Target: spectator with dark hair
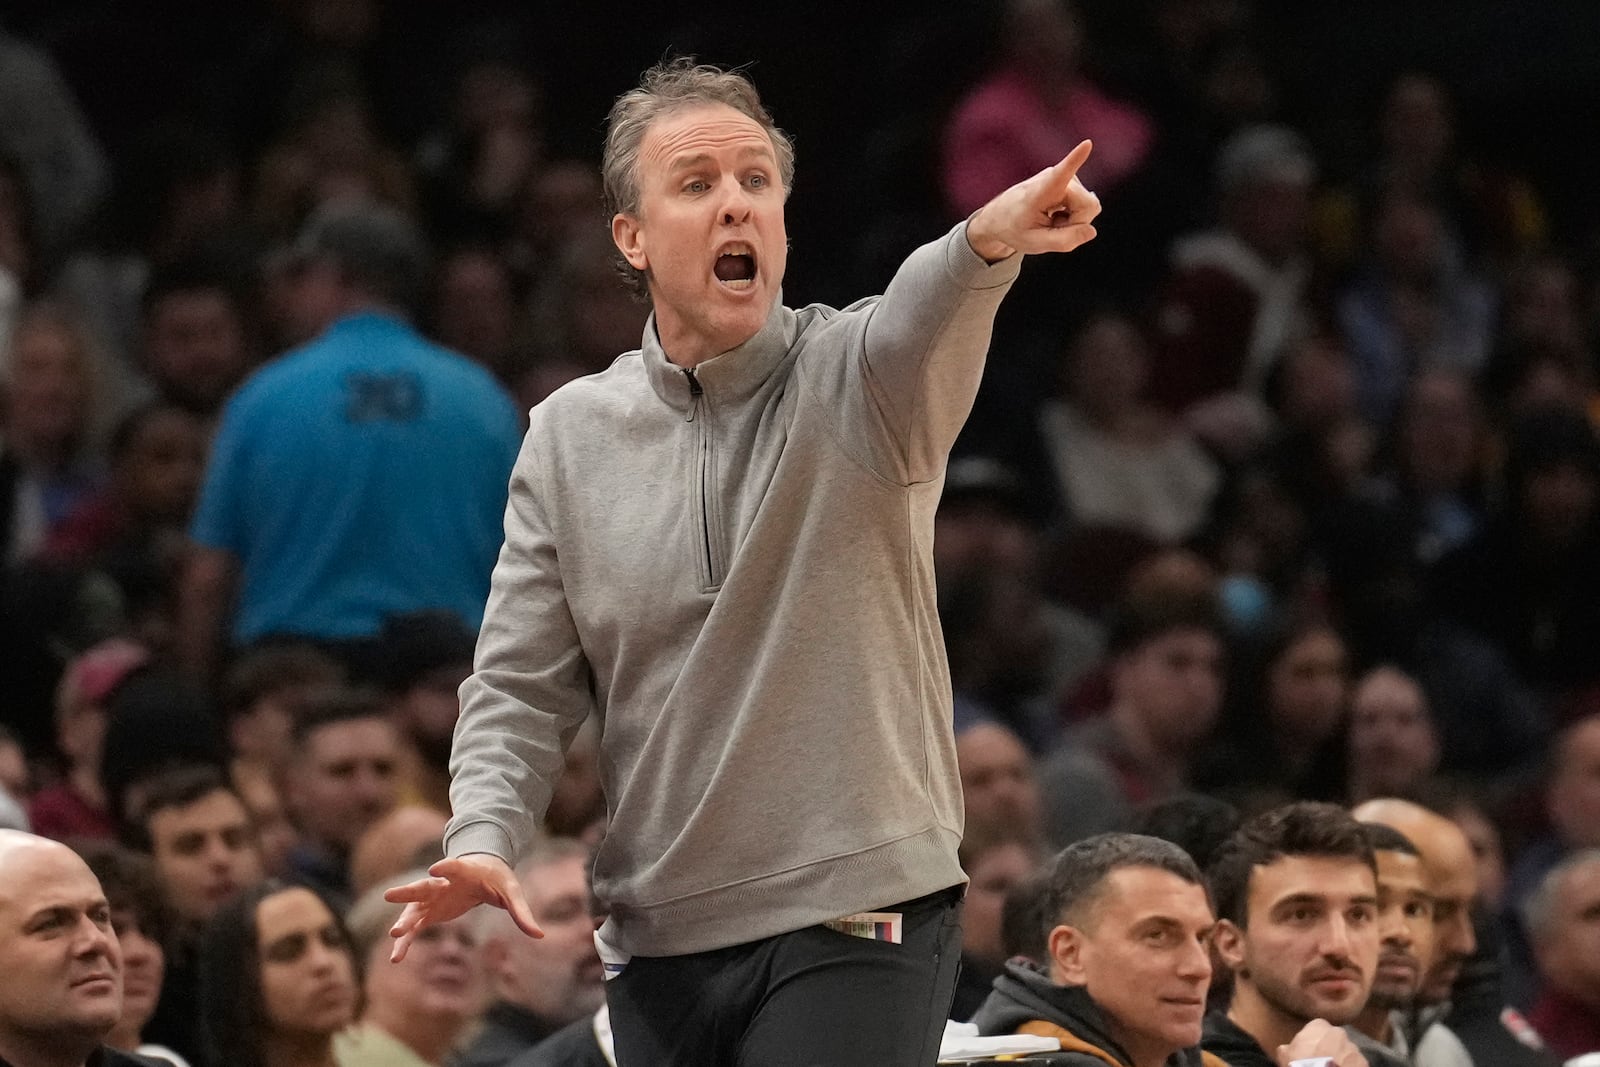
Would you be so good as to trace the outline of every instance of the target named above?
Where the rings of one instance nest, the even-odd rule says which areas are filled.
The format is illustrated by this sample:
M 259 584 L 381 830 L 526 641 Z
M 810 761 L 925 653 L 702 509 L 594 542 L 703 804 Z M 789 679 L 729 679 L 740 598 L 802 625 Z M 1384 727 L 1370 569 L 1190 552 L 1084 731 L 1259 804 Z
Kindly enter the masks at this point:
M 1414 1006 L 1432 956 L 1434 930 L 1432 897 L 1419 851 L 1403 833 L 1382 823 L 1363 823 L 1363 829 L 1373 850 L 1377 875 L 1377 902 L 1380 949 L 1368 1004 L 1347 1027 L 1359 1047 L 1368 1048 L 1375 1043 L 1381 1051 L 1412 1063 L 1411 1050 L 1404 1026 Z
M 1048 932 L 1052 929 L 1047 912 L 1049 904 L 1049 864 L 1013 886 L 1007 892 L 1001 909 L 1000 934 L 1002 951 L 1007 960 L 1019 957 L 1039 967 L 1047 966 L 1049 958 Z
M 279 781 L 286 774 L 293 750 L 293 726 L 301 706 L 310 694 L 341 685 L 348 679 L 339 663 L 307 642 L 268 642 L 242 649 L 221 676 L 220 697 L 232 758 L 232 772 L 236 778 L 247 767 Z
M 147 858 L 114 845 L 77 845 L 78 851 L 98 880 L 109 904 L 111 923 L 123 954 L 123 1013 L 105 1041 L 111 1047 L 167 1060 L 177 1067 L 189 1067 L 177 1052 L 160 1045 L 146 1044 L 140 1036 L 156 1010 L 166 973 L 166 946 L 172 938 L 173 916 L 152 863 Z
M 108 811 L 122 834 L 127 832 L 143 808 L 149 781 L 171 770 L 199 765 L 220 770 L 227 764 L 228 746 L 209 698 L 185 678 L 160 667 L 152 667 L 129 678 L 113 695 L 102 750 L 101 780 Z
M 1012 889 L 1034 875 L 1045 856 L 1040 844 L 1026 823 L 968 818 L 958 857 L 969 880 L 963 908 L 960 973 L 949 1017 L 962 1021 L 969 1019 L 988 995 L 993 980 L 1001 975 L 1008 954 L 1003 947 L 1001 932 L 1004 903 Z
M 1202 870 L 1208 868 L 1218 848 L 1236 832 L 1241 822 L 1241 816 L 1237 808 L 1223 800 L 1201 793 L 1186 792 L 1143 806 L 1135 815 L 1130 826 L 1131 832 L 1168 841 L 1183 849 Z
M 1001 828 L 1026 836 L 1042 836 L 1040 797 L 1033 760 L 1015 733 L 998 723 L 980 722 L 959 730 L 956 737 L 957 762 L 961 779 L 965 821 L 968 831 L 988 832 Z
M 161 398 L 211 424 L 220 413 L 223 403 L 249 372 L 254 361 L 252 326 L 245 294 L 219 264 L 193 259 L 159 267 L 147 283 L 143 298 L 141 364 Z
M 1030 1034 L 1058 1038 L 1066 1054 L 1060 1062 L 1085 1067 L 1110 1063 L 1123 1067 L 1183 1067 L 1220 1062 L 1199 1050 L 1207 989 L 1213 970 L 1208 947 L 1214 920 L 1202 874 L 1189 857 L 1171 843 L 1130 834 L 1105 834 L 1086 839 L 1064 849 L 1050 864 L 1041 910 L 1048 957 L 1044 967 L 1013 959 L 974 1019 L 981 1034 Z
M 390 614 L 444 608 L 477 625 L 500 541 L 507 483 L 519 440 L 519 419 L 506 393 L 483 368 L 424 341 L 407 322 L 426 284 L 426 249 L 411 222 L 391 210 L 347 207 L 322 212 L 309 224 L 295 251 L 301 266 L 295 295 L 316 339 L 263 367 L 237 391 L 223 414 L 191 533 L 196 547 L 182 584 L 180 646 L 186 666 L 200 678 L 215 671 L 224 639 L 243 645 L 270 635 L 295 635 L 323 642 L 357 660 Z
M 452 612 L 419 612 L 389 617 L 379 632 L 374 653 L 374 677 L 389 706 L 389 714 L 401 734 L 406 748 L 401 787 L 403 800 L 431 805 L 441 811 L 449 812 L 449 761 L 453 734 L 459 714 L 458 687 L 472 672 L 476 633 Z
M 1204 1047 L 1235 1067 L 1272 1067 L 1293 1060 L 1328 1056 L 1340 1067 L 1359 1067 L 1365 1061 L 1341 1027 L 1354 1021 L 1367 1003 L 1379 956 L 1378 893 L 1374 853 L 1361 826 L 1344 810 L 1329 804 L 1301 802 L 1270 810 L 1245 822 L 1215 856 L 1208 875 L 1218 920 L 1213 942 L 1218 959 L 1233 973 L 1233 997 L 1227 1012 L 1214 1012 L 1207 1017 Z
M 431 336 L 445 347 L 478 362 L 510 390 L 514 388 L 520 363 L 517 345 L 519 287 L 506 261 L 490 246 L 466 244 L 450 250 L 442 256 L 430 299 Z
M 308 700 L 293 727 L 293 753 L 287 783 L 287 801 L 302 840 L 289 859 L 293 876 L 342 904 L 352 900 L 349 865 L 350 852 L 365 831 L 398 803 L 401 739 L 380 698 L 360 690 L 330 690 Z
M 66 761 L 65 774 L 59 782 L 40 790 L 29 800 L 28 817 L 34 833 L 57 840 L 77 838 L 115 839 L 118 829 L 109 812 L 101 776 L 103 751 L 111 700 L 122 685 L 151 659 L 148 650 L 137 643 L 115 638 L 96 645 L 69 663 L 57 688 L 55 712 L 56 747 Z
M 1525 909 L 1529 931 L 1544 982 L 1544 991 L 1529 1016 L 1534 1027 L 1556 1054 L 1565 1059 L 1600 1051 L 1600 851 L 1589 849 L 1575 852 L 1552 869 L 1528 901 Z
M 1345 795 L 1352 805 L 1383 796 L 1410 796 L 1416 794 L 1439 768 L 1440 742 L 1427 696 L 1417 680 L 1395 666 L 1376 666 L 1356 681 L 1351 693 Z
M 1213 600 L 1207 597 L 1128 600 L 1113 620 L 1108 640 L 1111 701 L 1104 713 L 1070 730 L 1038 769 L 1048 838 L 1065 843 L 1126 826 L 1137 806 L 1170 796 L 1187 786 L 1197 747 L 1209 737 L 1221 706 L 1225 649 L 1221 620 Z
M 355 964 L 348 936 L 335 910 L 310 888 L 265 881 L 221 910 L 206 929 L 202 953 L 199 1014 L 211 1067 L 335 1067 L 334 1037 L 355 1019 L 359 998 Z
M 441 1067 L 483 1009 L 487 985 L 477 916 L 464 916 L 428 927 L 418 939 L 414 952 L 395 965 L 389 962 L 389 933 L 403 906 L 383 900 L 386 884 L 367 890 L 346 917 L 355 960 L 362 975 L 363 1005 L 357 1025 L 337 1036 L 335 1049 L 339 1067 Z M 403 880 L 425 875 L 425 870 L 412 870 Z

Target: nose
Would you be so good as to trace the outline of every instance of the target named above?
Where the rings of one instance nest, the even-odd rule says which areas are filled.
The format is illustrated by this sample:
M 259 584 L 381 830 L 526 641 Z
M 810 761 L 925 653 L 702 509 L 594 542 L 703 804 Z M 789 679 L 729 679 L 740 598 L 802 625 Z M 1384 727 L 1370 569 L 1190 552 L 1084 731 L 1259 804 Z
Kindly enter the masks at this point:
M 1344 916 L 1336 914 L 1331 916 L 1325 928 L 1321 949 L 1322 954 L 1329 959 L 1347 960 L 1350 958 L 1352 941 L 1350 928 Z
M 1456 926 L 1455 937 L 1458 952 L 1463 958 L 1472 956 L 1476 952 L 1477 946 L 1474 927 L 1469 909 L 1463 907 L 1458 911 L 1455 921 Z
M 734 225 L 748 220 L 751 210 L 751 203 L 747 192 L 741 182 L 731 181 L 725 184 L 726 192 L 721 211 L 721 220 L 724 225 Z
M 97 923 L 89 915 L 84 915 L 78 926 L 77 955 L 81 957 L 103 956 L 108 958 L 112 955 L 113 935 L 109 928 Z
M 1179 977 L 1207 985 L 1213 973 L 1209 946 L 1196 937 L 1188 943 L 1188 947 L 1179 961 Z

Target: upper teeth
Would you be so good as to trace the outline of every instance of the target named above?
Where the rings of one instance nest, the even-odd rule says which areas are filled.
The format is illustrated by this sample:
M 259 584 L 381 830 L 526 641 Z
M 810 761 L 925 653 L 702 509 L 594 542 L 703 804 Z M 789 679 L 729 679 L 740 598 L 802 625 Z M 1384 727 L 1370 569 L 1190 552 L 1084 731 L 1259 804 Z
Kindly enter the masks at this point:
M 748 245 L 738 244 L 730 246 L 721 252 L 719 256 L 751 255 L 752 253 Z

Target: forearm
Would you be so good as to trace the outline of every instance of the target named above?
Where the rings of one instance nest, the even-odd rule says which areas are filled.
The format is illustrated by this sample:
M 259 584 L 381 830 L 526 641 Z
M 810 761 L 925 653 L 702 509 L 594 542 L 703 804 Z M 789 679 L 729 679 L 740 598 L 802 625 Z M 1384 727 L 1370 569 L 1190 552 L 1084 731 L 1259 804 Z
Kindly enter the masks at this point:
M 186 673 L 202 683 L 209 683 L 217 670 L 228 621 L 231 617 L 236 581 L 237 566 L 230 554 L 221 550 L 191 545 L 180 579 L 176 628 L 176 641 L 179 664 Z

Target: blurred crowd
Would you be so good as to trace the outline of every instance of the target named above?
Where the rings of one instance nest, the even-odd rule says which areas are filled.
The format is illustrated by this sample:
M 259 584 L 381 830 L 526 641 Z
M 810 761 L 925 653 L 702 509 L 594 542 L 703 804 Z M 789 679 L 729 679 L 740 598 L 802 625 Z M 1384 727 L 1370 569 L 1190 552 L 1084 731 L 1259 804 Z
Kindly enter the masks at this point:
M 496 549 L 519 412 L 638 344 L 648 312 L 619 278 L 596 170 L 603 105 L 629 83 L 584 82 L 586 144 L 556 122 L 564 92 L 492 18 L 401 38 L 380 0 L 290 0 L 211 16 L 174 68 L 203 72 L 211 93 L 163 97 L 138 128 L 107 128 L 122 62 L 94 79 L 82 51 L 109 43 L 60 16 L 50 35 L 0 31 L 0 820 L 81 846 L 145 960 L 119 1044 L 154 1041 L 191 1063 L 280 1062 L 293 1039 L 341 1033 L 340 1063 L 503 1063 L 572 1023 L 584 1056 L 604 1044 L 584 847 L 605 831 L 594 723 L 573 741 L 541 848 L 520 869 L 542 923 L 585 933 L 526 944 L 493 920 L 441 926 L 400 971 L 378 966 L 395 910 L 372 893 L 439 855 L 451 732 Z M 967 1007 L 1003 964 L 1000 903 L 1062 845 L 1136 825 L 1162 804 L 1203 794 L 1248 815 L 1291 802 L 1409 797 L 1458 824 L 1476 855 L 1478 943 L 1503 967 L 1506 1003 L 1528 1010 L 1552 999 L 1600 1014 L 1600 964 L 1549 967 L 1524 907 L 1563 859 L 1600 846 L 1600 288 L 1593 221 L 1561 216 L 1561 194 L 1463 137 L 1457 88 L 1422 70 L 1395 69 L 1377 98 L 1329 105 L 1339 121 L 1300 124 L 1248 3 L 1153 0 L 1113 27 L 1096 4 L 1010 0 L 984 7 L 975 46 L 952 47 L 960 18 L 898 35 L 879 58 L 906 96 L 858 116 L 868 131 L 854 202 L 795 201 L 799 302 L 881 284 L 899 257 L 1088 137 L 1095 149 L 1081 176 L 1105 203 L 1099 241 L 1083 255 L 1029 265 L 997 322 L 984 388 L 949 468 L 934 546 L 968 818 Z M 431 79 L 411 102 L 405 67 L 427 55 Z M 254 1045 L 248 1056 L 207 1046 L 206 1032 Z M 383 436 L 369 453 L 349 428 L 376 424 Z M 183 82 L 155 71 L 136 99 Z M 719 41 L 693 26 L 667 43 Z

